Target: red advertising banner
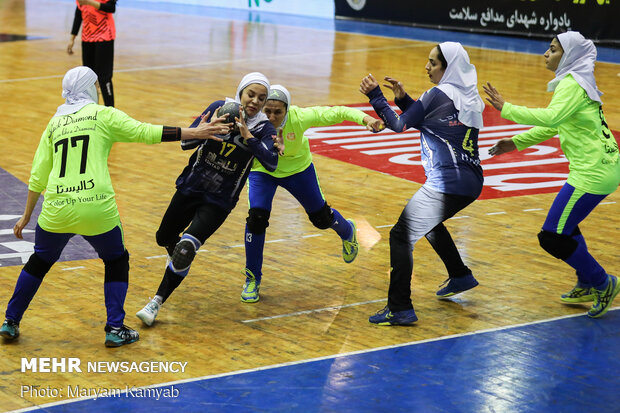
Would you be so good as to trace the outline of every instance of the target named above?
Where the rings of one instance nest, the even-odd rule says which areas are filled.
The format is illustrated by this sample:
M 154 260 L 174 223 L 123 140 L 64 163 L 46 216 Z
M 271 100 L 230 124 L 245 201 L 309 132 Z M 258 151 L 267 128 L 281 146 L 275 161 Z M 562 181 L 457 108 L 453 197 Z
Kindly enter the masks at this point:
M 484 171 L 484 186 L 480 199 L 487 199 L 544 193 L 557 192 L 564 183 L 568 175 L 568 162 L 560 148 L 559 139 L 555 137 L 520 152 L 516 151 L 496 157 L 488 156 L 488 149 L 500 139 L 513 136 L 529 130 L 531 126 L 520 125 L 501 118 L 497 111 L 487 106 L 483 114 L 485 127 L 480 131 L 478 140 L 481 163 Z M 419 183 L 424 183 L 425 177 L 420 157 L 420 148 L 419 131 L 411 129 L 401 133 L 396 133 L 387 129 L 379 133 L 368 132 L 363 126 L 348 122 L 335 126 L 312 128 L 306 132 L 313 153 L 350 163 Z M 367 104 L 349 105 L 376 117 L 371 106 Z M 620 136 L 619 132 L 613 131 L 616 137 Z

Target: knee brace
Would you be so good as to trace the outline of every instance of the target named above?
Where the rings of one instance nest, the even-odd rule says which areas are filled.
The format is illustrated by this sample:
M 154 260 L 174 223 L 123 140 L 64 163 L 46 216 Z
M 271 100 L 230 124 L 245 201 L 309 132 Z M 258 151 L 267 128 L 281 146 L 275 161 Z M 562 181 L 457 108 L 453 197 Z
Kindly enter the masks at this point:
M 113 260 L 104 260 L 104 265 L 105 271 L 104 282 L 128 282 L 129 266 L 129 255 L 126 249 L 123 254 L 119 257 Z
M 312 224 L 316 227 L 320 229 L 325 229 L 330 228 L 333 223 L 334 218 L 332 209 L 326 202 L 321 209 L 313 213 L 308 214 L 310 220 Z
M 264 209 L 258 208 L 250 208 L 248 212 L 248 216 L 246 220 L 248 231 L 255 234 L 264 234 L 269 224 L 270 211 Z
M 43 279 L 44 277 L 49 271 L 53 263 L 50 263 L 44 260 L 34 252 L 30 257 L 28 261 L 25 265 L 23 269 L 27 273 L 40 279 Z
M 177 273 L 188 271 L 195 256 L 197 251 L 201 244 L 196 238 L 189 234 L 184 234 L 180 241 L 177 243 L 171 256 L 171 262 L 172 270 Z
M 559 259 L 564 260 L 570 257 L 576 249 L 579 243 L 570 236 L 542 230 L 538 235 L 540 246 L 547 252 L 554 257 Z

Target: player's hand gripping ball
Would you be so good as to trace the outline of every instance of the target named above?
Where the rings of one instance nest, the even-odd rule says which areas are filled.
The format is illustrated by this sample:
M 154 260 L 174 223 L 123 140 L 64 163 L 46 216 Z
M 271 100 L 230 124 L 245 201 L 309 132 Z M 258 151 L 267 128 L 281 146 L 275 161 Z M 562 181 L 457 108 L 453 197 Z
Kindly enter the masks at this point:
M 233 134 L 238 132 L 238 128 L 235 118 L 240 118 L 241 114 L 240 113 L 240 109 L 241 105 L 236 102 L 229 102 L 221 106 L 218 110 L 217 116 L 227 115 L 226 116 L 225 122 L 233 124 L 231 131 Z

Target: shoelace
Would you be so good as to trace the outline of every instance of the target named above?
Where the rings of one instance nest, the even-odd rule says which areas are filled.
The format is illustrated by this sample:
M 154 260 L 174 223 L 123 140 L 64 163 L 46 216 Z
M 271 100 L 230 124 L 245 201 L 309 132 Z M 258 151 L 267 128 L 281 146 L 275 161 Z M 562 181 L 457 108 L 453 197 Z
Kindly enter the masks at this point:
M 123 339 L 126 339 L 131 337 L 134 335 L 132 330 L 128 327 L 125 325 L 124 325 L 116 331 L 113 330 L 117 335 Z
M 388 306 L 386 305 L 384 308 L 376 312 L 376 315 L 381 315 L 386 313 L 390 311 Z
M 149 312 L 154 313 L 156 310 L 158 305 L 159 304 L 151 300 L 146 306 L 146 308 Z
M 440 288 L 446 285 L 450 282 L 450 278 L 449 278 L 447 279 L 443 282 L 443 283 L 439 285 L 439 289 Z

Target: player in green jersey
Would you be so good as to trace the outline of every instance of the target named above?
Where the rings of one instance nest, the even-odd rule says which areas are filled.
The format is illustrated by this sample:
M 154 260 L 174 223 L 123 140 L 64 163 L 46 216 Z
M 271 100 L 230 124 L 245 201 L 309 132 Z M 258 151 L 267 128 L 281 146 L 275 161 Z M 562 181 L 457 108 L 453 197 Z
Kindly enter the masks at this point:
M 554 200 L 542 229 L 538 236 L 541 247 L 554 257 L 562 260 L 575 269 L 578 281 L 571 291 L 561 296 L 561 301 L 568 303 L 595 301 L 587 315 L 594 318 L 600 317 L 607 312 L 620 289 L 620 283 L 617 277 L 608 274 L 589 252 L 578 226 L 605 197 L 616 190 L 620 182 L 620 159 L 617 143 L 606 122 L 602 108 L 601 93 L 597 88 L 594 76 L 594 68 L 597 52 L 593 42 L 584 38 L 579 32 L 568 31 L 554 38 L 544 55 L 547 68 L 557 75 L 548 85 L 548 91 L 554 91 L 550 104 L 545 108 L 533 109 L 508 103 L 489 82 L 484 88 L 489 101 L 500 112 L 502 117 L 522 124 L 536 125 L 530 131 L 498 141 L 496 145 L 489 149 L 490 154 L 496 156 L 516 149 L 521 150 L 544 141 L 558 134 L 561 147 L 569 162 L 569 173 L 567 181 Z
M 49 122 L 41 137 L 33 162 L 25 211 L 14 227 L 14 235 L 21 240 L 23 229 L 28 223 L 41 193 L 45 191 L 42 209 L 36 226 L 34 251 L 18 277 L 15 289 L 7 307 L 5 320 L 0 330 L 0 335 L 9 340 L 19 337 L 19 323 L 47 273 L 58 258 L 71 237 L 78 234 L 90 243 L 103 261 L 105 266 L 104 289 L 107 316 L 105 345 L 112 348 L 138 341 L 138 332 L 124 326 L 124 303 L 128 285 L 129 255 L 125 247 L 122 228 L 107 164 L 110 149 L 115 142 L 155 143 L 191 139 L 219 139 L 214 135 L 228 132 L 231 125 L 218 118 L 209 124 L 203 120 L 198 128 L 178 128 L 138 122 L 118 109 L 98 105 L 97 75 L 89 68 L 81 66 L 68 71 L 62 80 L 63 96 L 66 100 Z
M 354 221 L 345 219 L 336 209 L 329 206 L 322 193 L 312 159 L 308 138 L 303 134 L 311 127 L 326 126 L 348 121 L 364 125 L 370 130 L 379 131 L 382 127 L 382 122 L 357 109 L 341 106 L 328 107 L 322 106 L 303 108 L 291 105 L 291 96 L 287 89 L 280 85 L 273 85 L 271 89 L 263 110 L 274 127 L 278 128 L 279 142 L 283 142 L 284 150 L 279 156 L 277 170 L 270 171 L 255 161 L 249 176 L 249 209 L 245 234 L 246 267 L 244 273 L 246 279 L 241 296 L 241 302 L 252 303 L 258 301 L 262 272 L 263 254 L 266 230 L 271 211 L 273 198 L 278 187 L 282 187 L 294 196 L 304 208 L 311 222 L 319 229 L 331 228 L 341 237 L 343 246 L 342 255 L 345 262 L 350 263 L 356 258 L 359 248 L 356 235 L 356 227 Z

